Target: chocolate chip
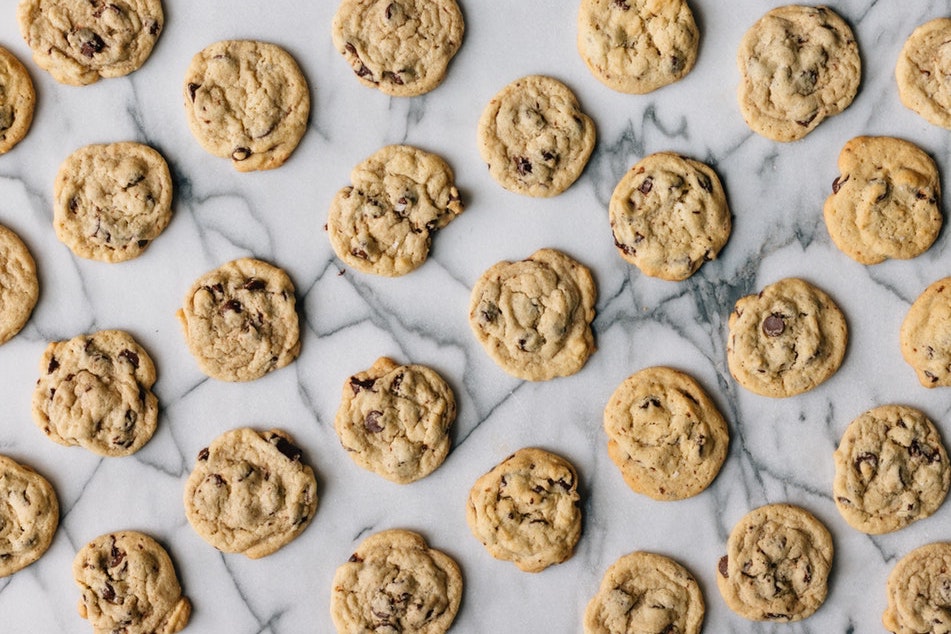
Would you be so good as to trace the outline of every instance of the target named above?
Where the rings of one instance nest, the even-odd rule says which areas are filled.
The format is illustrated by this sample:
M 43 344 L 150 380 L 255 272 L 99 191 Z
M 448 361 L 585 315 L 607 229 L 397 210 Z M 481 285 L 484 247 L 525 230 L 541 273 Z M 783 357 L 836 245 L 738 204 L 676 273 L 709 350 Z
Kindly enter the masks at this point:
M 156 36 L 159 32 L 161 28 L 161 24 L 157 21 L 152 21 L 149 25 L 148 29 L 148 33 L 152 36 Z
M 495 303 L 485 303 L 483 308 L 481 308 L 480 314 L 484 322 L 492 322 L 496 320 L 501 313 L 500 309 Z
M 713 192 L 712 191 L 712 182 L 710 178 L 704 174 L 700 173 L 698 176 L 698 180 L 700 187 L 709 193 Z
M 389 71 L 383 71 L 382 76 L 383 79 L 391 81 L 392 83 L 400 86 L 404 85 L 404 81 L 397 72 Z
M 282 436 L 276 434 L 272 434 L 268 441 L 275 445 L 279 452 L 292 461 L 296 462 L 299 461 L 302 455 L 302 450 Z
M 857 471 L 861 471 L 862 464 L 868 464 L 873 471 L 877 470 L 878 464 L 878 456 L 870 452 L 866 452 L 855 458 L 854 467 Z
M 196 83 L 188 83 L 187 88 L 191 101 L 194 102 L 197 90 L 199 89 L 201 85 Z
M 621 9 L 625 11 L 630 10 L 630 6 L 626 0 L 614 0 L 613 5 L 617 8 Z
M 114 545 L 113 545 L 110 553 L 111 557 L 108 566 L 112 568 L 119 566 L 125 558 L 125 552 Z
M 373 74 L 365 65 L 361 63 L 359 68 L 355 70 L 355 74 L 359 77 L 364 78 Z
M 398 396 L 400 388 L 405 376 L 404 373 L 401 372 L 394 378 L 391 384 L 390 388 L 390 392 Z
M 365 417 L 364 426 L 367 431 L 371 433 L 380 433 L 384 428 L 379 419 L 382 417 L 383 413 L 377 410 L 372 410 Z
M 627 255 L 632 256 L 636 254 L 636 250 L 632 247 L 626 244 L 622 243 L 615 238 L 614 242 L 616 247 L 620 250 Z
M 515 163 L 515 167 L 518 174 L 524 176 L 524 175 L 532 173 L 532 162 L 526 157 L 513 157 L 513 162 Z
M 351 254 L 356 257 L 363 259 L 368 259 L 368 255 L 365 250 L 355 248 L 351 250 Z
M 364 560 L 357 553 L 353 553 L 349 558 L 348 561 L 352 563 L 362 563 Z
M 541 152 L 541 154 L 543 159 L 548 162 L 553 162 L 556 157 L 556 155 L 551 152 L 547 150 Z
M 803 120 L 797 120 L 796 123 L 801 126 L 806 127 L 810 125 L 814 121 L 818 115 L 818 111 L 816 111 L 810 115 L 810 116 Z
M 940 461 L 940 456 L 939 452 L 929 445 L 919 443 L 917 439 L 914 439 L 909 448 L 909 454 L 914 457 L 921 457 L 929 464 Z
M 784 316 L 779 313 L 772 313 L 763 321 L 762 328 L 765 334 L 770 337 L 775 337 L 781 335 L 784 331 L 786 326 Z
M 244 290 L 257 291 L 266 288 L 266 282 L 258 278 L 252 278 L 243 285 Z
M 51 357 L 50 361 L 48 365 L 48 373 L 52 373 L 61 366 L 58 361 L 55 357 Z
M 726 556 L 721 557 L 718 563 L 718 570 L 722 577 L 728 578 L 728 556 L 724 555 Z
M 249 148 L 245 147 L 238 147 L 233 150 L 231 157 L 234 161 L 243 161 L 247 159 L 251 156 L 252 152 Z
M 652 177 L 648 176 L 637 188 L 642 194 L 646 195 L 650 193 L 652 189 L 652 185 L 653 181 Z
M 80 48 L 80 53 L 88 58 L 92 58 L 96 54 L 102 51 L 107 46 L 98 34 L 91 33 L 91 36 L 83 42 Z
M 241 302 L 235 299 L 227 301 L 220 309 L 221 315 L 228 311 L 232 311 L 236 313 L 241 313 L 243 309 Z
M 134 352 L 128 349 L 124 349 L 118 354 L 119 358 L 125 359 L 132 365 L 134 369 L 138 369 L 140 360 L 138 355 Z
M 375 378 L 360 379 L 356 376 L 352 376 L 349 381 L 350 386 L 354 394 L 358 393 L 362 390 L 372 390 L 372 389 L 376 382 Z
M 205 461 L 209 458 L 210 452 L 208 446 L 200 450 L 197 457 L 198 461 Z
M 387 7 L 385 11 L 385 15 L 388 20 L 392 18 L 395 11 L 395 3 L 390 3 Z
M 108 583 L 106 583 L 101 593 L 104 600 L 110 603 L 114 603 L 116 599 L 116 594 L 114 588 Z

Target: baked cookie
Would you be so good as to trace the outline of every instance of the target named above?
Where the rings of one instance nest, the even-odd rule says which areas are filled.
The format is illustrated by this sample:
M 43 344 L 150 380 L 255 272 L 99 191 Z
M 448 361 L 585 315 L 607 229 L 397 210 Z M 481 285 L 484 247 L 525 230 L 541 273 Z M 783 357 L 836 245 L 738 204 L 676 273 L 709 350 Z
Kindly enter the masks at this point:
M 684 280 L 697 271 L 704 262 L 714 259 L 728 240 L 731 230 L 731 215 L 721 183 L 715 172 L 706 164 L 672 153 L 663 152 L 647 156 L 632 167 L 616 186 L 609 204 L 609 216 L 615 244 L 622 258 L 638 267 L 646 275 L 672 281 Z
M 160 153 L 146 145 L 133 142 L 88 145 L 75 151 L 62 164 L 56 177 L 54 191 L 54 228 L 58 238 L 78 256 L 108 262 L 119 262 L 138 257 L 167 226 L 171 219 L 172 181 L 167 163 Z
M 250 258 L 241 258 L 225 264 L 199 277 L 186 294 L 183 307 L 178 312 L 188 346 L 202 371 L 210 377 L 225 381 L 251 381 L 291 363 L 300 354 L 299 321 L 295 306 L 295 291 L 292 282 L 283 270 L 262 261 Z
M 946 79 L 951 69 L 951 18 L 944 17 L 932 20 L 917 27 L 906 41 L 899 55 L 895 71 L 900 100 L 906 107 L 915 112 L 933 125 L 951 129 L 951 90 Z
M 688 74 L 695 64 L 699 42 L 699 31 L 686 0 L 673 0 L 662 2 L 651 0 L 582 0 L 578 20 L 578 47 L 581 57 L 595 77 L 611 89 L 628 94 L 644 94 L 680 80 Z
M 905 360 L 914 370 L 921 385 L 928 388 L 951 385 L 951 277 L 947 277 L 930 284 L 912 304 L 901 326 L 900 335 L 901 352 Z
M 138 451 L 152 436 L 156 428 L 158 415 L 157 397 L 150 391 L 156 380 L 156 371 L 150 356 L 128 333 L 117 330 L 105 330 L 88 335 L 80 335 L 69 340 L 49 343 L 40 360 L 40 375 L 32 397 L 32 413 L 34 421 L 51 440 L 66 446 L 80 446 L 101 456 L 126 456 Z
M 124 0 L 120 3 L 106 0 L 20 0 L 17 12 L 21 33 L 33 52 L 33 58 L 37 65 L 46 70 L 60 83 L 79 86 L 93 83 L 102 78 L 125 76 L 141 67 L 149 56 L 163 28 L 164 18 L 161 0 Z
M 289 158 L 306 131 L 310 109 L 310 96 L 308 84 L 296 62 L 285 50 L 273 44 L 263 42 L 227 40 L 212 44 L 195 55 L 186 72 L 184 83 L 184 104 L 190 131 L 205 150 L 215 156 L 231 159 L 233 167 L 240 172 L 278 168 Z
M 740 298 L 729 318 L 729 332 L 727 346 L 728 366 L 733 377 L 745 388 L 757 394 L 776 398 L 796 395 L 812 389 L 831 377 L 839 367 L 844 356 L 848 338 L 845 317 L 830 297 L 820 289 L 800 279 L 786 278 L 765 287 L 760 293 Z
M 436 88 L 443 80 L 447 67 L 461 45 L 464 31 L 463 16 L 455 0 L 342 0 L 333 18 L 332 35 L 334 45 L 351 66 L 359 81 L 388 95 L 401 97 L 422 95 Z
M 496 559 L 512 561 L 520 569 L 527 572 L 539 572 L 551 565 L 563 562 L 571 557 L 581 532 L 581 508 L 577 474 L 573 466 L 564 458 L 537 448 L 524 448 L 511 455 L 477 480 L 470 491 L 466 508 L 466 519 L 473 534 Z
M 886 586 L 887 606 L 882 618 L 884 628 L 896 634 L 917 634 L 923 632 L 951 632 L 951 597 L 948 590 L 951 585 L 951 543 L 931 543 L 911 551 L 897 563 L 888 578 Z
M 30 467 L 20 464 L 8 457 L 0 455 L 0 578 L 8 576 L 24 568 L 40 558 L 50 546 L 59 523 L 59 507 L 57 495 L 50 483 Z
M 400 365 L 382 356 L 366 371 L 351 376 L 343 387 L 341 401 L 335 420 L 335 428 L 341 443 L 355 463 L 393 482 L 404 484 L 423 478 L 443 463 L 450 449 L 449 428 L 456 416 L 456 404 L 452 389 L 433 369 L 419 365 Z
M 224 433 L 199 452 L 196 464 L 186 483 L 184 494 L 184 503 L 187 519 L 197 533 L 207 542 L 223 552 L 243 554 L 252 559 L 264 557 L 278 550 L 299 536 L 312 520 L 318 504 L 316 479 L 313 470 L 301 461 L 302 453 L 288 434 L 279 430 L 259 432 L 249 428 L 239 428 Z
M 649 367 L 633 374 L 618 386 L 604 410 L 604 426 L 608 439 L 608 454 L 621 472 L 625 481 L 634 491 L 658 500 L 678 500 L 694 496 L 705 490 L 717 475 L 726 457 L 729 444 L 729 431 L 726 423 L 716 406 L 699 384 L 687 374 L 665 367 Z
M 0 93 L 0 154 L 5 153 L 11 149 L 24 138 L 32 123 L 36 99 L 34 87 L 30 75 L 22 63 L 6 48 L 0 47 L 0 86 L 4 87 Z
M 694 577 L 680 564 L 665 556 L 639 551 L 623 556 L 608 568 L 603 578 L 598 592 L 588 604 L 584 617 L 584 634 L 623 634 L 647 632 L 657 633 L 700 634 L 706 608 L 700 588 Z
M 495 362 L 506 372 L 521 379 L 539 381 L 574 374 L 582 368 L 596 347 L 590 325 L 595 315 L 596 287 L 588 269 L 563 253 L 552 249 L 541 249 L 525 260 L 517 262 L 502 261 L 489 268 L 475 284 L 471 295 L 469 321 L 474 334 Z
M 362 272 L 392 277 L 407 274 L 422 265 L 428 256 L 433 233 L 445 226 L 463 211 L 463 205 L 454 183 L 452 170 L 440 157 L 408 145 L 391 145 L 380 149 L 355 167 L 351 174 L 351 185 L 339 191 L 331 203 L 327 226 L 330 242 L 337 256 L 347 264 Z
M 546 76 L 533 75 L 521 78 L 507 85 L 489 103 L 478 122 L 478 144 L 481 157 L 487 162 L 491 176 L 504 188 L 513 192 L 535 197 L 550 197 L 562 193 L 580 176 L 594 148 L 596 135 L 593 121 L 582 111 L 574 94 L 561 82 Z
M 0 344 L 7 342 L 25 326 L 37 302 L 39 294 L 39 286 L 35 262 L 29 250 L 15 232 L 0 224 Z
M 838 114 L 849 106 L 857 93 L 861 76 L 861 62 L 855 38 L 848 24 L 828 6 L 787 5 L 775 8 L 767 13 L 746 32 L 739 47 L 737 61 L 741 78 L 738 93 L 739 106 L 745 121 L 753 131 L 772 140 L 786 142 L 797 140 L 807 135 L 826 118 Z
M 718 563 L 717 585 L 727 605 L 740 616 L 757 621 L 798 621 L 811 615 L 823 604 L 827 594 L 827 582 L 833 559 L 833 545 L 830 533 L 814 516 L 802 508 L 786 504 L 771 504 L 751 511 L 733 529 L 727 542 L 727 553 Z
M 82 593 L 78 608 L 81 617 L 89 620 L 95 634 L 173 634 L 184 628 L 191 616 L 191 604 L 183 594 L 172 563 L 165 549 L 148 535 L 134 531 L 121 531 L 102 535 L 85 545 L 77 554 L 73 563 L 73 576 Z

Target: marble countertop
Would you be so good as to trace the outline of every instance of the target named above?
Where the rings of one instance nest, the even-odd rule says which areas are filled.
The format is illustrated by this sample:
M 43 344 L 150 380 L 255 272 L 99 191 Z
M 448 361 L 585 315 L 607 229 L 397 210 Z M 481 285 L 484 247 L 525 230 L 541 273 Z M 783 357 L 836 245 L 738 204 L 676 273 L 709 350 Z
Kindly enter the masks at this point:
M 737 109 L 735 53 L 744 31 L 775 2 L 690 0 L 702 34 L 698 63 L 685 80 L 645 96 L 614 93 L 591 76 L 575 49 L 577 0 L 462 0 L 466 36 L 442 86 L 419 98 L 391 98 L 359 84 L 330 40 L 335 1 L 294 0 L 266 3 L 165 0 L 166 26 L 148 63 L 129 76 L 78 88 L 58 84 L 31 61 L 9 0 L 0 14 L 0 41 L 27 64 L 36 86 L 39 107 L 27 138 L 0 160 L 0 221 L 22 236 L 38 263 L 42 295 L 27 328 L 0 349 L 0 452 L 33 466 L 52 481 L 62 505 L 61 525 L 50 550 L 38 562 L 0 582 L 2 631 L 41 633 L 89 631 L 75 611 L 79 595 L 69 569 L 76 550 L 101 532 L 143 529 L 167 546 L 195 612 L 187 632 L 242 633 L 332 632 L 329 604 L 332 573 L 367 535 L 394 526 L 416 530 L 457 560 L 464 574 L 464 598 L 453 632 L 579 632 L 584 609 L 610 563 L 638 548 L 674 556 L 698 577 L 707 603 L 706 632 L 878 632 L 885 603 L 885 579 L 897 559 L 918 545 L 951 538 L 951 505 L 897 533 L 873 538 L 848 527 L 832 502 L 833 450 L 849 421 L 877 404 L 902 403 L 923 409 L 951 441 L 951 390 L 924 390 L 900 355 L 897 331 L 910 304 L 929 283 L 949 274 L 949 231 L 943 230 L 933 248 L 916 259 L 862 267 L 833 246 L 820 214 L 842 145 L 857 134 L 894 135 L 916 142 L 937 160 L 944 183 L 951 183 L 951 136 L 900 105 L 893 73 L 899 49 L 914 27 L 947 11 L 945 2 L 831 1 L 855 31 L 864 63 L 861 89 L 853 105 L 795 144 L 775 143 L 750 132 Z M 314 522 L 290 545 L 261 561 L 220 553 L 200 539 L 185 519 L 181 493 L 198 451 L 223 431 L 244 425 L 287 429 L 318 474 L 320 502 Z M 242 38 L 269 40 L 292 52 L 310 82 L 313 105 L 308 131 L 290 161 L 275 171 L 241 174 L 203 151 L 188 130 L 181 102 L 181 82 L 192 55 L 216 40 Z M 542 246 L 562 249 L 591 268 L 599 291 L 594 329 L 598 350 L 575 376 L 534 384 L 513 379 L 491 362 L 466 323 L 470 288 L 485 269 L 499 260 L 523 258 Z M 350 271 L 334 256 L 323 228 L 330 201 L 355 164 L 385 144 L 404 142 L 441 154 L 453 167 L 467 210 L 436 236 L 429 262 L 406 277 L 387 279 Z M 656 502 L 629 490 L 607 454 L 601 414 L 611 391 L 633 371 L 655 364 L 671 365 L 693 374 L 713 396 L 728 420 L 733 440 L 726 464 L 709 490 L 684 502 Z M 151 353 L 158 370 L 159 427 L 151 442 L 130 458 L 106 458 L 50 442 L 32 422 L 29 403 L 46 343 L 105 328 L 127 329 Z M 622 174 L 646 153 L 678 151 L 716 166 L 735 216 L 732 236 L 719 258 L 678 284 L 646 277 L 617 256 L 608 224 L 606 203 Z M 150 143 L 168 159 L 175 183 L 174 219 L 142 257 L 119 265 L 78 259 L 57 239 L 52 228 L 53 179 L 62 159 L 84 144 L 127 140 Z M 287 269 L 297 288 L 303 334 L 301 356 L 289 366 L 251 383 L 223 383 L 203 376 L 187 349 L 175 313 L 194 278 L 226 261 L 251 254 Z M 412 485 L 395 485 L 354 465 L 340 445 L 332 425 L 343 382 L 382 355 L 435 367 L 453 385 L 460 406 L 450 456 L 434 474 Z M 726 368 L 726 321 L 736 299 L 787 275 L 807 278 L 831 294 L 847 316 L 851 339 L 843 366 L 831 380 L 805 395 L 780 400 L 756 396 L 737 385 Z M 748 510 L 768 502 L 798 503 L 813 512 L 833 533 L 836 555 L 828 600 L 815 615 L 797 624 L 752 624 L 726 608 L 713 577 L 730 529 Z M 573 559 L 532 575 L 489 556 L 465 525 L 465 499 L 474 480 L 514 450 L 539 445 L 571 459 L 581 476 L 585 527 Z M 597 126 L 598 144 L 582 178 L 558 198 L 534 199 L 507 192 L 492 180 L 477 152 L 475 128 L 482 108 L 503 85 L 525 74 L 549 74 L 570 85 Z

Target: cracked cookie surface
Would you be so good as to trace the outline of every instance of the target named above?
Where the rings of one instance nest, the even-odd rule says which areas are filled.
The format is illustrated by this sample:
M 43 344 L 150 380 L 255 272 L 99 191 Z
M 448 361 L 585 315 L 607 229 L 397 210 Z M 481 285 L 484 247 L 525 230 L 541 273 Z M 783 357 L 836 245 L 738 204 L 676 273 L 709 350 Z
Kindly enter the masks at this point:
M 900 559 L 891 572 L 886 583 L 887 606 L 882 618 L 884 627 L 895 634 L 917 634 L 923 632 L 951 632 L 951 597 L 948 590 L 951 584 L 951 544 L 938 542 L 925 545 L 915 549 Z
M 35 262 L 29 250 L 16 233 L 0 224 L 0 344 L 7 342 L 23 328 L 29 319 L 39 297 L 39 284 Z
M 903 321 L 900 331 L 900 344 L 903 358 L 914 370 L 921 385 L 928 388 L 943 386 L 951 386 L 951 276 L 936 281 L 927 287 L 911 305 Z
M 8 576 L 24 568 L 39 559 L 49 548 L 59 523 L 59 505 L 57 496 L 51 484 L 42 476 L 28 466 L 21 464 L 6 456 L 0 455 L 0 578 Z
M 951 67 L 951 17 L 933 19 L 917 27 L 907 39 L 899 55 L 895 71 L 899 96 L 902 103 L 930 123 L 951 130 L 951 89 L 948 82 L 949 67 Z
M 23 139 L 29 130 L 33 119 L 36 99 L 35 89 L 28 71 L 16 56 L 4 47 L 0 47 L 0 106 L 0 154 L 7 152 Z

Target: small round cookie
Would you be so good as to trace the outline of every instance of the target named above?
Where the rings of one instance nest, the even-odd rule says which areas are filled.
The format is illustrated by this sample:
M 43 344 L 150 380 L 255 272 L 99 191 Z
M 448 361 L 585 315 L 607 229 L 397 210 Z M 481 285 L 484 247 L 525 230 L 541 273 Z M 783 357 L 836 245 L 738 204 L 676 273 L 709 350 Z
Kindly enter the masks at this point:
M 331 203 L 327 227 L 331 245 L 339 258 L 361 272 L 391 277 L 405 275 L 422 265 L 428 256 L 433 233 L 444 227 L 463 211 L 463 205 L 454 182 L 452 169 L 438 156 L 407 145 L 391 145 L 380 149 L 355 167 L 351 174 L 351 185 L 339 191 Z
M 513 192 L 534 197 L 551 197 L 561 193 L 577 180 L 586 165 L 595 145 L 596 134 L 593 121 L 582 111 L 574 94 L 561 82 L 546 76 L 533 75 L 521 78 L 509 84 L 496 94 L 484 110 L 478 124 L 478 144 L 481 157 L 488 165 L 491 176 L 504 188 Z
M 528 572 L 540 572 L 551 565 L 563 562 L 571 557 L 581 532 L 582 517 L 577 474 L 573 466 L 564 458 L 538 448 L 523 448 L 507 458 L 477 480 L 470 491 L 466 508 L 466 518 L 471 531 L 493 557 L 514 562 L 519 569 Z
M 610 222 L 615 244 L 622 258 L 638 267 L 646 275 L 672 281 L 688 279 L 704 262 L 714 259 L 728 240 L 732 226 L 731 215 L 721 183 L 715 171 L 705 164 L 673 153 L 663 152 L 647 156 L 632 167 L 616 186 L 609 204 Z
M 0 154 L 6 153 L 25 137 L 32 123 L 36 98 L 34 87 L 30 75 L 22 63 L 6 48 L 0 47 L 0 85 L 3 89 L 0 93 Z
M 541 249 L 525 260 L 517 262 L 502 261 L 489 268 L 475 284 L 471 294 L 469 320 L 474 334 L 495 362 L 507 373 L 521 379 L 539 381 L 574 374 L 582 368 L 595 349 L 594 337 L 590 325 L 595 315 L 596 287 L 588 269 L 563 253 L 552 249 Z
M 208 543 L 223 552 L 240 553 L 253 560 L 272 554 L 299 536 L 313 519 L 318 503 L 316 478 L 312 469 L 301 461 L 302 453 L 287 433 L 277 430 L 258 432 L 249 428 L 239 428 L 224 433 L 199 452 L 195 467 L 185 484 L 184 503 L 187 519 L 196 532 Z
M 728 606 L 739 615 L 751 620 L 785 622 L 802 620 L 812 614 L 824 603 L 827 593 L 827 583 L 833 559 L 833 545 L 830 533 L 812 514 L 802 508 L 786 504 L 771 504 L 751 511 L 733 529 L 727 542 L 727 555 L 719 560 L 716 578 L 719 590 Z
M 900 329 L 900 344 L 902 354 L 905 360 L 914 370 L 921 385 L 928 388 L 943 386 L 951 386 L 951 276 L 936 281 L 926 288 L 910 307 Z
M 61 83 L 78 86 L 94 83 L 100 79 L 125 76 L 141 67 L 149 56 L 163 28 L 164 18 L 161 0 L 124 0 L 120 2 L 108 2 L 104 0 L 21 0 L 17 12 L 21 33 L 33 52 L 33 60 Z
M 627 94 L 645 94 L 680 80 L 691 71 L 696 61 L 699 43 L 699 31 L 686 0 L 672 0 L 664 2 L 649 0 L 582 0 L 578 20 L 578 47 L 580 55 L 594 76 L 611 89 Z
M 0 224 L 0 344 L 7 342 L 25 326 L 37 302 L 39 294 L 39 286 L 35 262 L 29 250 L 16 233 Z
M 463 16 L 455 0 L 342 0 L 334 16 L 332 26 L 332 38 L 335 47 L 351 66 L 358 80 L 366 86 L 376 88 L 387 95 L 400 97 L 417 96 L 435 89 L 443 80 L 447 67 L 461 45 L 464 31 Z
M 848 24 L 827 6 L 786 5 L 772 9 L 748 30 L 741 41 L 737 56 L 737 62 L 741 78 L 738 91 L 739 106 L 746 123 L 755 132 L 774 141 L 789 142 L 803 138 L 826 118 L 840 113 L 851 104 L 857 92 L 861 76 L 861 62 L 855 38 Z
M 951 543 L 939 543 L 922 546 L 905 555 L 895 566 L 889 576 L 886 584 L 887 606 L 882 618 L 883 625 L 887 630 L 896 634 L 917 634 L 923 632 L 951 632 L 951 596 L 948 589 L 951 585 Z
M 82 593 L 78 606 L 79 616 L 89 620 L 96 634 L 121 633 L 126 634 L 173 634 L 185 628 L 191 614 L 191 604 L 184 595 L 167 551 L 148 535 L 134 531 L 121 531 L 102 535 L 88 543 L 77 553 L 72 566 L 73 576 Z
M 225 40 L 211 44 L 194 56 L 186 72 L 184 83 L 184 104 L 190 131 L 205 150 L 215 156 L 231 159 L 233 167 L 240 172 L 274 169 L 283 164 L 291 155 L 306 132 L 310 108 L 310 95 L 307 81 L 293 57 L 277 45 L 258 41 Z
M 356 464 L 396 483 L 405 484 L 418 480 L 428 475 L 444 462 L 450 448 L 449 428 L 456 416 L 456 402 L 451 388 L 433 369 L 419 365 L 400 365 L 382 356 L 366 371 L 351 376 L 343 387 L 340 406 L 335 417 L 335 428 L 342 445 Z
M 156 370 L 147 352 L 125 331 L 105 330 L 88 335 L 80 335 L 69 340 L 49 343 L 40 360 L 40 375 L 32 397 L 32 413 L 34 421 L 51 440 L 66 446 L 80 446 L 101 456 L 126 456 L 138 451 L 152 436 L 156 428 L 158 415 L 157 397 L 150 391 L 156 380 Z
M 598 592 L 587 605 L 584 617 L 584 634 L 636 634 L 644 632 L 660 633 L 699 634 L 702 628 L 705 605 L 699 585 L 693 576 L 682 565 L 667 557 L 652 553 L 639 551 L 623 556 L 608 568 L 603 578 Z
M 149 146 L 134 142 L 86 145 L 72 153 L 59 168 L 54 187 L 54 228 L 58 238 L 78 256 L 106 262 L 120 262 L 138 257 L 171 221 L 172 181 L 168 166 L 161 154 Z
M 848 335 L 845 317 L 830 297 L 820 289 L 800 279 L 786 278 L 765 287 L 760 293 L 740 298 L 729 318 L 729 332 L 727 346 L 728 366 L 733 377 L 745 388 L 759 395 L 777 398 L 793 396 L 811 390 L 831 377 L 841 365 L 847 344 Z
M 947 76 L 951 68 L 951 18 L 944 17 L 932 20 L 917 27 L 906 41 L 899 55 L 895 71 L 899 96 L 902 103 L 930 123 L 951 130 L 951 89 L 947 82 Z
M 298 356 L 300 348 L 299 327 L 294 286 L 282 269 L 253 258 L 241 258 L 225 264 L 199 277 L 186 294 L 183 307 L 178 312 L 188 346 L 202 371 L 210 377 L 225 381 L 248 381 L 257 379 L 272 371 L 286 366 Z
M 706 489 L 717 475 L 726 457 L 729 444 L 729 431 L 726 423 L 716 406 L 699 384 L 687 374 L 665 367 L 650 367 L 634 373 L 618 386 L 604 409 L 604 428 L 608 438 L 608 453 L 631 489 L 657 500 L 679 500 L 694 496 Z
M 59 504 L 55 491 L 50 483 L 30 467 L 20 464 L 8 457 L 0 455 L 0 578 L 8 576 L 24 568 L 40 558 L 50 546 L 59 523 Z

